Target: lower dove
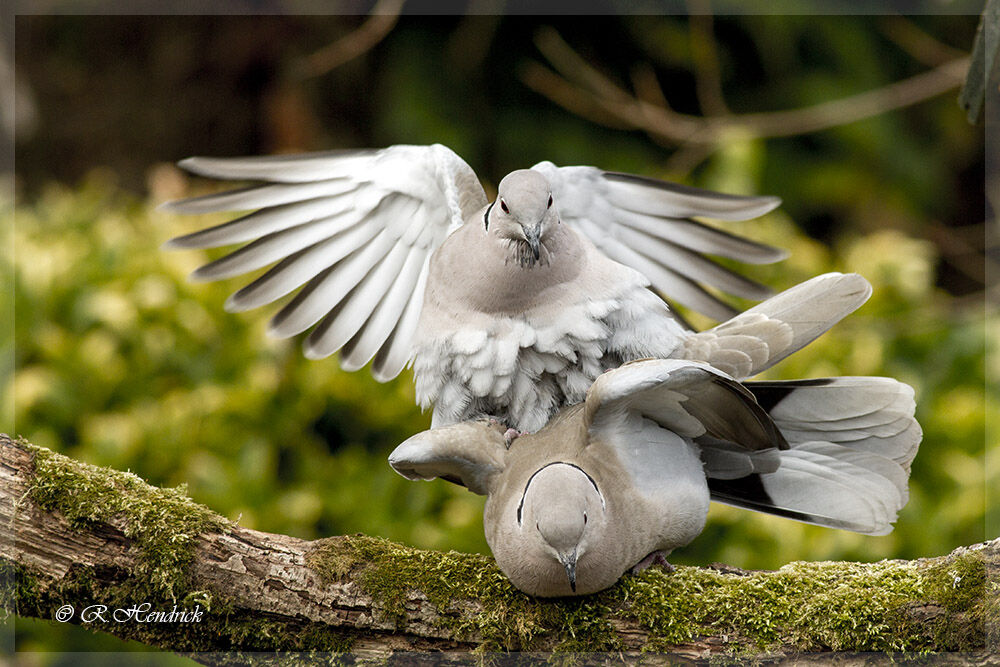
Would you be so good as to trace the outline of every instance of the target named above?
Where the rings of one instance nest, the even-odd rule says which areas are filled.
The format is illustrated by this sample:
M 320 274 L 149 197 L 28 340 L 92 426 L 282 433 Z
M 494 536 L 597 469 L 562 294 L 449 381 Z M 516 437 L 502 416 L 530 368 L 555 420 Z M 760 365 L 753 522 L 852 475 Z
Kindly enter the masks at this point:
M 319 359 L 339 350 L 341 367 L 355 371 L 371 361 L 375 379 L 387 381 L 412 362 L 418 403 L 433 408 L 432 427 L 484 416 L 495 417 L 517 431 L 537 431 L 562 407 L 582 401 L 593 380 L 605 370 L 645 356 L 704 360 L 738 378 L 757 372 L 793 349 L 779 322 L 739 320 L 737 336 L 732 321 L 699 335 L 686 329 L 651 288 L 722 321 L 736 313 L 700 285 L 751 299 L 765 298 L 771 291 L 702 256 L 703 252 L 754 264 L 780 260 L 785 253 L 696 222 L 695 216 L 737 221 L 757 217 L 779 205 L 777 198 L 732 196 L 589 167 L 557 167 L 548 161 L 509 174 L 500 182 L 496 199 L 491 204 L 471 167 L 445 146 L 435 145 L 259 158 L 189 158 L 182 167 L 210 177 L 261 181 L 265 184 L 166 204 L 169 209 L 190 213 L 254 210 L 244 217 L 169 241 L 168 248 L 201 248 L 250 243 L 194 272 L 196 280 L 217 280 L 273 266 L 227 300 L 226 309 L 237 312 L 273 302 L 301 287 L 271 321 L 269 332 L 283 338 L 314 327 L 304 344 L 306 356 Z
M 628 569 L 658 560 L 693 540 L 703 529 L 711 500 L 809 523 L 873 535 L 887 534 L 907 499 L 909 470 L 922 435 L 914 416 L 914 391 L 893 378 L 847 377 L 779 382 L 741 382 L 708 364 L 688 360 L 654 359 L 633 362 L 602 374 L 590 388 L 583 403 L 565 408 L 537 433 L 523 435 L 508 446 L 501 426 L 489 421 L 469 421 L 417 434 L 398 446 L 388 459 L 394 469 L 408 479 L 446 479 L 487 497 L 484 518 L 486 538 L 500 568 L 519 590 L 544 597 L 588 594 L 612 586 Z M 824 281 L 819 283 L 843 289 L 845 283 Z M 833 323 L 825 319 L 820 332 Z

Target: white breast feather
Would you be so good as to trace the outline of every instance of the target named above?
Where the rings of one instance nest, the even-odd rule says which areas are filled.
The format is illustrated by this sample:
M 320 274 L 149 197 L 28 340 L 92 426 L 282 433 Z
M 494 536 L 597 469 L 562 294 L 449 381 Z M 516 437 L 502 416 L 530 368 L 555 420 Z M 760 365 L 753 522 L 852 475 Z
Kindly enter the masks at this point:
M 587 390 L 599 374 L 622 361 L 651 356 L 668 357 L 686 335 L 659 298 L 640 284 L 624 285 L 620 297 L 582 300 L 578 303 L 537 309 L 515 317 L 492 317 L 485 326 L 483 319 L 429 339 L 420 340 L 414 350 L 414 367 L 417 400 L 425 408 L 435 405 L 433 425 L 437 426 L 487 415 L 495 417 L 522 431 L 538 431 L 559 408 L 583 401 Z

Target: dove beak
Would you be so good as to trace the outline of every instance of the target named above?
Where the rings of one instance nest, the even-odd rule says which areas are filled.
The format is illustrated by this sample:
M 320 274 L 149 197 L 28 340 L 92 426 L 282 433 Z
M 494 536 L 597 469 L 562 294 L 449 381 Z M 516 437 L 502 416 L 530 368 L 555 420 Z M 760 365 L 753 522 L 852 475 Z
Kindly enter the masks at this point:
M 570 584 L 571 591 L 575 593 L 576 591 L 576 574 L 577 554 L 575 550 L 572 553 L 565 557 L 560 554 L 559 559 L 561 563 L 564 567 Z

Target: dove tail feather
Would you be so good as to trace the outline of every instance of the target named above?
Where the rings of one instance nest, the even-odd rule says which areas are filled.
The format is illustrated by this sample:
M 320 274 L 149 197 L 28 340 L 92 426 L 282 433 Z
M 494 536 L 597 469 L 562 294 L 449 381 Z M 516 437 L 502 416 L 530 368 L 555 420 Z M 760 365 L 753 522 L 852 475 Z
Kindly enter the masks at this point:
M 816 380 L 745 383 L 788 441 L 791 449 L 778 451 L 779 465 L 773 472 L 758 472 L 735 479 L 708 479 L 713 500 L 814 524 L 874 535 L 890 533 L 898 511 L 907 503 L 910 465 L 915 455 L 922 435 L 914 416 L 913 388 L 895 380 L 875 377 L 847 377 Z

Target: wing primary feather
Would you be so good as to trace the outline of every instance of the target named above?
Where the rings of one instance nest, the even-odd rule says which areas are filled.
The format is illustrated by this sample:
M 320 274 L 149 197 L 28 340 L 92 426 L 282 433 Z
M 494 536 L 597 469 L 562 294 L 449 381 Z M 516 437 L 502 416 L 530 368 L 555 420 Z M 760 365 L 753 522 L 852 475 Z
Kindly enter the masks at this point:
M 715 192 L 641 176 L 616 172 L 603 172 L 604 178 L 612 182 L 618 205 L 640 212 L 677 218 L 699 216 L 725 220 L 746 220 L 758 217 L 778 207 L 782 203 L 779 198 L 771 196 L 744 196 Z
M 257 180 L 288 183 L 307 182 L 328 178 L 332 175 L 345 175 L 362 160 L 371 158 L 383 151 L 379 149 L 346 149 L 300 154 L 221 158 L 196 156 L 181 160 L 178 165 L 185 170 L 198 175 L 212 178 L 234 180 Z
M 221 258 L 201 267 L 191 274 L 191 279 L 198 282 L 219 280 L 250 272 L 276 262 L 347 230 L 358 223 L 356 217 L 347 215 L 346 212 L 339 215 L 276 232 L 259 239 Z
M 377 306 L 381 297 L 393 283 L 406 259 L 407 251 L 406 247 L 397 244 L 390 249 L 388 253 L 341 301 L 319 324 L 308 337 L 305 344 L 307 356 L 311 358 L 321 358 L 336 352 L 356 334 L 366 323 Z
M 419 275 L 427 253 L 415 248 L 409 251 L 404 264 L 395 280 L 359 333 L 341 348 L 341 367 L 348 371 L 358 370 L 371 361 L 386 341 L 399 321 L 405 308 L 409 301 L 412 289 Z
M 703 282 L 732 295 L 755 300 L 762 300 L 774 294 L 771 289 L 723 267 L 696 253 L 669 242 L 623 226 L 622 238 L 629 246 L 656 263 L 687 276 L 696 281 Z
M 331 238 L 322 241 L 284 259 L 258 278 L 232 295 L 226 303 L 226 308 L 232 312 L 245 311 L 274 301 L 295 289 L 368 243 L 378 233 L 378 227 L 360 224 Z
M 384 382 L 390 380 L 398 375 L 410 360 L 412 352 L 412 338 L 418 323 L 429 269 L 429 256 L 424 262 L 413 294 L 389 337 L 376 355 L 372 367 L 373 375 L 377 381 Z
M 690 219 L 681 219 L 650 215 L 619 208 L 614 217 L 622 226 L 645 232 L 651 235 L 687 248 L 692 251 L 720 256 L 751 264 L 768 264 L 786 259 L 789 254 L 786 250 L 753 241 Z
M 339 196 L 324 197 L 262 209 L 225 223 L 189 234 L 171 239 L 164 244 L 165 249 L 211 248 L 251 241 L 265 235 L 338 214 L 351 207 L 351 203 L 344 200 Z
M 273 317 L 268 330 L 273 335 L 280 338 L 288 337 L 302 332 L 317 322 L 337 305 L 358 283 L 379 260 L 386 255 L 394 241 L 384 230 L 376 239 L 352 253 L 342 260 L 314 278 L 280 311 Z
M 717 320 L 727 320 L 736 315 L 737 311 L 714 296 L 690 279 L 674 272 L 650 260 L 622 243 L 606 244 L 603 249 L 612 258 L 634 268 L 644 274 L 652 283 L 655 288 L 675 300 Z
M 357 186 L 354 182 L 345 178 L 334 179 L 307 183 L 257 185 L 162 204 L 163 209 L 181 213 L 196 214 L 258 209 L 344 194 Z

